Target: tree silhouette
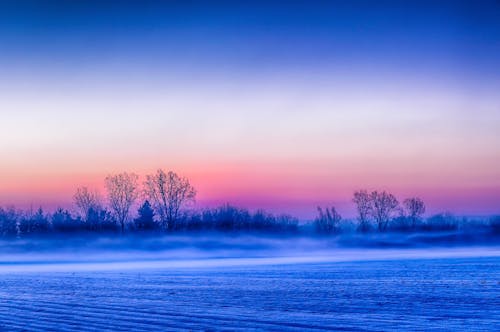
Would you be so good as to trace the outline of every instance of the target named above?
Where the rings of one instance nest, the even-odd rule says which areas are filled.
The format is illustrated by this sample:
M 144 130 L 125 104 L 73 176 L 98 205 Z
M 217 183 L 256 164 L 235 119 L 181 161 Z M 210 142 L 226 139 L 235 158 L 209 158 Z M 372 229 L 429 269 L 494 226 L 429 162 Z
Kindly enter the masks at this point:
M 128 218 L 130 209 L 138 196 L 138 176 L 133 173 L 127 173 L 125 172 L 120 174 L 107 176 L 105 180 L 105 185 L 107 190 L 109 203 L 114 214 L 121 227 L 121 231 L 124 232 L 125 228 L 125 223 Z
M 86 222 L 86 226 L 87 230 L 91 231 L 102 232 L 112 232 L 116 231 L 116 219 L 113 218 L 111 212 L 104 208 L 97 206 L 99 207 L 93 208 L 88 209 L 88 218 Z
M 20 216 L 21 212 L 16 211 L 14 207 L 10 207 L 6 209 L 0 207 L 0 234 L 4 236 L 14 236 L 18 235 L 19 230 L 18 223 Z
M 78 187 L 73 197 L 75 204 L 80 211 L 81 217 L 88 221 L 89 217 L 89 211 L 92 209 L 97 210 L 101 208 L 101 199 L 97 191 L 91 191 L 86 187 Z
M 196 191 L 187 178 L 183 177 L 179 177 L 176 173 L 170 171 L 166 174 L 163 170 L 159 169 L 156 174 L 147 176 L 144 184 L 146 197 L 152 202 L 160 218 L 163 228 L 172 230 L 175 229 L 175 223 L 179 216 L 180 209 L 188 203 L 193 202 L 196 196 Z
M 372 205 L 371 213 L 376 222 L 378 226 L 378 231 L 385 231 L 389 222 L 393 215 L 398 209 L 399 204 L 395 196 L 385 191 L 379 192 L 374 190 L 370 195 Z
M 61 208 L 58 208 L 52 215 L 51 219 L 53 230 L 57 232 L 61 232 L 65 233 L 68 232 L 83 231 L 83 222 L 81 217 L 74 218 L 69 211 Z
M 137 230 L 142 230 L 147 231 L 152 230 L 156 228 L 156 224 L 154 220 L 155 215 L 154 211 L 151 207 L 151 205 L 147 199 L 143 204 L 138 210 L 138 218 L 135 219 L 135 225 Z
M 19 226 L 20 230 L 20 233 L 25 234 L 44 233 L 49 230 L 49 222 L 47 217 L 43 211 L 41 207 L 34 213 L 30 210 L 25 217 L 21 219 Z
M 319 215 L 315 220 L 316 230 L 320 233 L 333 233 L 338 231 L 339 225 L 341 218 L 340 214 L 336 210 L 334 206 L 330 209 L 326 208 L 324 212 L 321 207 L 317 207 Z
M 365 190 L 360 190 L 355 192 L 353 197 L 353 201 L 356 205 L 357 213 L 358 211 L 359 229 L 360 231 L 365 232 L 369 230 L 370 226 L 369 219 L 372 209 L 372 202 L 370 194 Z
M 419 198 L 417 197 L 413 197 L 411 198 L 405 199 L 403 203 L 405 209 L 405 213 L 408 218 L 410 219 L 412 228 L 415 228 L 418 222 L 420 222 L 422 218 L 422 215 L 425 213 L 426 209 L 424 202 Z

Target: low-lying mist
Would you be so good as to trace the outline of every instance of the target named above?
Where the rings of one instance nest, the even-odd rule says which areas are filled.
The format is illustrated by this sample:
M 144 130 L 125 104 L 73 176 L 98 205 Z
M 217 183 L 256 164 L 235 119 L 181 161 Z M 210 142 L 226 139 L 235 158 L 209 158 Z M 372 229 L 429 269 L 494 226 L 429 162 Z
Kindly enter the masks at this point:
M 0 241 L 0 268 L 2 272 L 107 270 L 165 268 L 187 268 L 220 267 L 265 264 L 289 264 L 368 260 L 485 256 L 500 256 L 500 249 L 498 237 L 482 237 L 488 241 L 480 242 L 461 233 L 434 233 L 409 234 L 394 233 L 378 234 L 344 234 L 336 236 L 278 236 L 251 234 L 222 234 L 214 233 L 204 234 L 151 236 L 69 237 L 34 238 Z

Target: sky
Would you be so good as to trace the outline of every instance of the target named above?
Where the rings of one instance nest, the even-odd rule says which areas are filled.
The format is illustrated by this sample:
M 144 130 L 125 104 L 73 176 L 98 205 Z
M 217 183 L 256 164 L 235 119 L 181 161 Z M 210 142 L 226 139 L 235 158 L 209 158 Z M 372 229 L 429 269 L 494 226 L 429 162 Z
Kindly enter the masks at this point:
M 264 208 L 274 212 L 287 212 L 303 218 L 313 218 L 317 205 L 334 205 L 343 216 L 353 216 L 352 192 L 359 189 L 389 190 L 401 199 L 417 195 L 427 202 L 428 212 L 448 211 L 470 215 L 500 214 L 500 1 L 214 1 L 73 1 L 0 1 L 0 205 L 70 206 L 76 186 L 87 186 L 102 190 L 105 175 L 125 171 L 143 176 L 161 168 L 187 176 L 198 191 L 197 207 L 211 206 L 228 202 L 253 209 Z

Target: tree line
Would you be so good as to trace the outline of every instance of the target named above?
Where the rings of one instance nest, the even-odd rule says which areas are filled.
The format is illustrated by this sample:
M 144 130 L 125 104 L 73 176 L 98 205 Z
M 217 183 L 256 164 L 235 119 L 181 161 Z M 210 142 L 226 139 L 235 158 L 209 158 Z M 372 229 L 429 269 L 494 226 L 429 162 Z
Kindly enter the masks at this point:
M 401 204 L 394 195 L 386 191 L 375 191 L 359 190 L 354 192 L 352 200 L 356 208 L 357 214 L 355 229 L 360 233 L 373 232 L 384 232 L 388 231 L 407 232 L 432 231 L 453 231 L 461 228 L 470 231 L 489 230 L 496 234 L 500 233 L 500 216 L 492 216 L 487 223 L 468 219 L 464 217 L 459 218 L 448 212 L 440 213 L 424 218 L 426 206 L 423 200 L 418 197 L 405 198 Z M 318 233 L 340 233 L 349 226 L 350 222 L 343 219 L 334 207 L 324 209 L 318 206 L 318 215 L 314 222 L 315 228 Z
M 45 213 L 42 209 L 23 211 L 17 210 L 13 207 L 5 208 L 0 207 L 0 235 L 14 237 L 53 233 L 73 233 L 86 232 L 101 233 L 207 231 L 248 231 L 271 232 L 295 232 L 311 229 L 320 234 L 333 234 L 343 232 L 353 223 L 349 220 L 344 220 L 334 207 L 328 208 L 318 207 L 318 215 L 311 224 L 299 225 L 298 219 L 289 215 L 276 215 L 260 210 L 254 212 L 226 204 L 220 207 L 197 210 L 191 208 L 195 201 L 197 192 L 186 177 L 182 177 L 174 172 L 160 169 L 156 173 L 147 175 L 144 182 L 140 185 L 138 174 L 126 172 L 107 176 L 104 182 L 106 193 L 103 198 L 97 190 L 92 190 L 87 187 L 78 187 L 73 197 L 76 214 L 60 207 L 52 213 Z M 426 209 L 424 201 L 417 197 L 407 198 L 400 203 L 394 195 L 385 191 L 375 191 L 359 190 L 354 193 L 352 200 L 356 208 L 357 214 L 355 229 L 360 232 L 457 230 L 461 220 L 448 213 L 439 214 L 423 219 Z M 500 227 L 500 218 L 491 218 L 489 225 L 493 231 L 498 232 Z M 135 218 L 132 217 L 132 209 L 139 206 Z
M 84 186 L 76 189 L 73 199 L 76 214 L 60 207 L 52 213 L 45 213 L 42 209 L 23 211 L 11 207 L 5 208 L 0 207 L 0 236 L 24 236 L 53 233 L 77 233 L 81 232 L 100 233 L 206 231 L 252 231 L 275 232 L 296 232 L 299 223 L 298 219 L 288 215 L 275 215 L 262 210 L 254 212 L 227 204 L 219 207 L 199 210 L 191 209 L 196 197 L 196 191 L 187 178 L 170 171 L 159 169 L 156 173 L 148 175 L 141 185 L 137 174 L 126 172 L 107 176 L 103 182 L 106 192 L 104 197 L 97 191 Z M 132 208 L 140 202 L 135 219 L 132 216 Z
M 356 207 L 358 224 L 357 229 L 362 232 L 372 231 L 374 227 L 380 232 L 386 231 L 391 226 L 400 230 L 407 229 L 417 229 L 421 224 L 426 209 L 424 201 L 417 197 L 413 197 L 404 199 L 402 206 L 394 195 L 385 191 L 375 191 L 359 190 L 354 193 L 352 200 Z M 340 223 L 342 219 L 334 207 L 324 210 L 318 206 L 318 216 L 315 221 L 316 227 L 318 231 L 327 233 L 340 231 Z

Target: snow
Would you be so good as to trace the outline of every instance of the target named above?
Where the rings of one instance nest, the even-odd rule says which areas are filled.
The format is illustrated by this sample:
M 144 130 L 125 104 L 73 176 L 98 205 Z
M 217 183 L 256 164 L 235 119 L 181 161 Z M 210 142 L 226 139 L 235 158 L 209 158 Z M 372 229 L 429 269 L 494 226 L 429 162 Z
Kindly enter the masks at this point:
M 330 248 L 318 246 L 315 251 L 303 252 L 297 250 L 281 251 L 274 255 L 259 245 L 259 250 L 249 250 L 244 256 L 240 250 L 233 256 L 230 251 L 217 249 L 204 251 L 182 248 L 166 250 L 64 250 L 57 252 L 50 250 L 34 255 L 31 251 L 0 254 L 0 330 L 4 331 L 89 331 L 252 330 L 316 331 L 321 330 L 368 331 L 495 331 L 500 325 L 500 283 L 499 279 L 500 247 L 477 247 L 393 249 Z

